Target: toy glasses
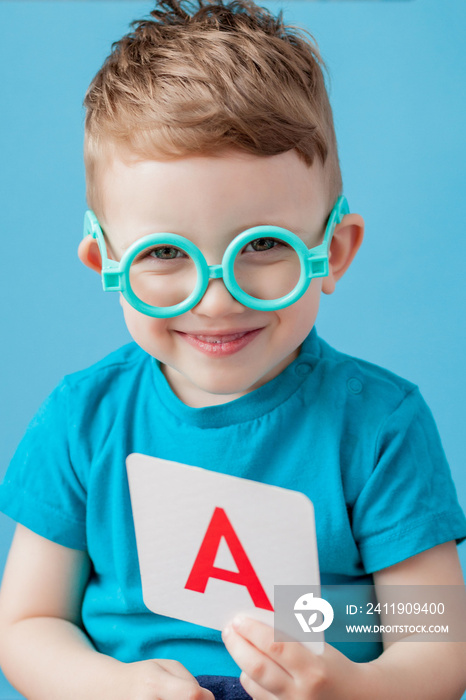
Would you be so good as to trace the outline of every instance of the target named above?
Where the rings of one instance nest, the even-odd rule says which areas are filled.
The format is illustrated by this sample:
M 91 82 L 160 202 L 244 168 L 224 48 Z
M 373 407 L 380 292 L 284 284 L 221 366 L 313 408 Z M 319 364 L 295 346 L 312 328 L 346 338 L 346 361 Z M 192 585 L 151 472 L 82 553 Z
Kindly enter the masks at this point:
M 95 214 L 90 210 L 86 212 L 84 222 L 84 236 L 91 235 L 97 240 L 102 260 L 102 282 L 104 291 L 120 291 L 128 302 L 138 311 L 151 317 L 168 318 L 182 314 L 197 305 L 203 296 L 211 279 L 221 278 L 230 294 L 244 306 L 261 311 L 271 311 L 284 308 L 296 302 L 307 290 L 313 277 L 327 277 L 329 269 L 329 249 L 335 227 L 349 211 L 347 200 L 342 196 L 337 201 L 330 214 L 322 243 L 309 249 L 299 237 L 286 229 L 270 225 L 257 226 L 243 231 L 230 242 L 219 265 L 208 265 L 200 249 L 185 237 L 170 233 L 153 233 L 135 241 L 125 252 L 120 261 L 109 259 L 103 233 Z

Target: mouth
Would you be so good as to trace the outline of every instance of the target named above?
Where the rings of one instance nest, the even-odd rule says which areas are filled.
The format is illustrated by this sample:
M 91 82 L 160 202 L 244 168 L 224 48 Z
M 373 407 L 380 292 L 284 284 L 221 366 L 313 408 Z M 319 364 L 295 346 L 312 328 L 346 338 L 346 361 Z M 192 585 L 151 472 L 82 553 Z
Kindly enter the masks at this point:
M 205 354 L 213 356 L 223 356 L 233 354 L 244 348 L 257 337 L 264 328 L 257 328 L 249 330 L 242 330 L 231 333 L 220 332 L 216 333 L 189 333 L 178 331 L 176 332 L 192 346 Z
M 190 334 L 194 337 L 203 342 L 212 343 L 224 343 L 234 341 L 244 336 L 251 331 L 241 331 L 236 333 L 224 334 L 215 334 L 211 335 L 203 334 Z

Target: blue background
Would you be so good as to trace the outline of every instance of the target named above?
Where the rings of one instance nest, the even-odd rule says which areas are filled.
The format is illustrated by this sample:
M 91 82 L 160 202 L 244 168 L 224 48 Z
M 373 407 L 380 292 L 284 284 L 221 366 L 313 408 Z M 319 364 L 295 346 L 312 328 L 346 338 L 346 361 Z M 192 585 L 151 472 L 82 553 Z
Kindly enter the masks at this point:
M 274 12 L 283 7 L 287 21 L 305 26 L 317 38 L 328 68 L 346 194 L 352 208 L 366 219 L 366 239 L 358 257 L 332 297 L 324 298 L 316 328 L 322 336 L 339 349 L 384 366 L 418 384 L 436 418 L 462 505 L 466 510 L 465 419 L 466 372 L 463 363 L 466 335 L 465 234 L 466 148 L 465 123 L 466 97 L 466 55 L 464 49 L 466 3 L 462 0 L 395 2 L 346 1 L 342 2 L 264 1 Z M 126 32 L 130 21 L 149 12 L 152 2 L 0 2 L 0 145 L 1 249 L 0 302 L 2 310 L 0 479 L 32 415 L 64 374 L 86 367 L 129 340 L 116 295 L 102 294 L 99 278 L 81 265 L 76 254 L 86 205 L 82 159 L 83 112 L 81 104 L 88 83 L 108 53 L 111 42 Z M 5 562 L 14 524 L 0 514 L 0 572 Z M 0 675 L 0 700 L 19 697 Z M 458 549 L 466 571 L 466 545 Z

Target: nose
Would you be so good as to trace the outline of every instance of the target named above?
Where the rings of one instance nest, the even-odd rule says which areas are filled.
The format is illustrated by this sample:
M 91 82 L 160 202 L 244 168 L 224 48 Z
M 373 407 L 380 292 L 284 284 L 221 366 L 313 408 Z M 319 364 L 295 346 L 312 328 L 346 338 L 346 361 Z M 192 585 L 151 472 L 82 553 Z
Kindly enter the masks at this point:
M 222 279 L 210 279 L 205 293 L 196 306 L 191 309 L 191 313 L 213 317 L 218 317 L 237 313 L 242 313 L 246 308 L 232 296 L 226 287 Z

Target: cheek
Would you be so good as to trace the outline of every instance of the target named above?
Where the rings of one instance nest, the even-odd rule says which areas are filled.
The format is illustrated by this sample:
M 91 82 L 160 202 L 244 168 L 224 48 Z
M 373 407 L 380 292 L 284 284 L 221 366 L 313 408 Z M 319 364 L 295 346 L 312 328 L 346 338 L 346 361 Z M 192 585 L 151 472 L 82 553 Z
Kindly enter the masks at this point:
M 321 278 L 315 278 L 311 283 L 305 294 L 294 304 L 278 313 L 280 317 L 281 324 L 288 329 L 294 335 L 304 335 L 304 338 L 309 333 L 313 326 L 318 312 L 322 282 Z
M 168 321 L 164 319 L 156 319 L 145 315 L 137 311 L 120 295 L 120 303 L 122 307 L 127 328 L 133 339 L 145 350 L 150 354 L 156 356 L 155 352 L 158 348 L 162 349 L 169 337 L 167 330 Z

